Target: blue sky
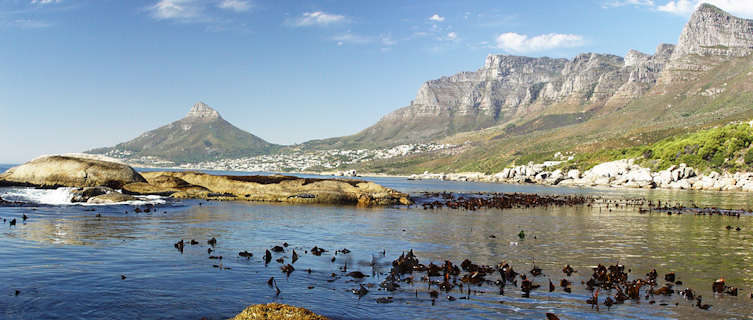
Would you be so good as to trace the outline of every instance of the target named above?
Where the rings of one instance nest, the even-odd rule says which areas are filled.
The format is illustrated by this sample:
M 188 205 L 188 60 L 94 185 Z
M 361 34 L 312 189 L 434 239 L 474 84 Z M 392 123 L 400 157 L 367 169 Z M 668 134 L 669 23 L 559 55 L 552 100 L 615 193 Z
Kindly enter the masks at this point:
M 311 139 L 353 134 L 370 125 L 390 111 L 409 104 L 423 81 L 479 68 L 488 54 L 570 57 L 583 51 L 623 55 L 630 49 L 652 53 L 659 43 L 675 43 L 697 0 L 467 1 L 333 1 L 187 0 L 0 0 L 0 163 L 19 163 L 41 154 L 82 151 L 93 147 L 110 146 L 183 117 L 192 104 L 200 100 L 216 108 L 230 122 L 271 142 L 285 144 L 298 143 Z M 753 0 L 714 0 L 715 4 L 742 16 L 753 17 Z

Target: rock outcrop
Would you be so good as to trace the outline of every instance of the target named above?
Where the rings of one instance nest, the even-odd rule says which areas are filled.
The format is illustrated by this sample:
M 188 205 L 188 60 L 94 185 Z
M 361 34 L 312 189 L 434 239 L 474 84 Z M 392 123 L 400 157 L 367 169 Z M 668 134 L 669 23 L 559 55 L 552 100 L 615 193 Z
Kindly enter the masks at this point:
M 150 172 L 139 174 L 129 166 L 112 162 L 65 156 L 48 156 L 33 160 L 20 166 L 15 167 L 0 175 L 0 185 L 16 185 L 48 188 L 61 187 L 74 187 L 80 189 L 72 191 L 72 202 L 82 202 L 99 204 L 114 203 L 136 200 L 135 195 L 154 195 L 171 196 L 177 198 L 195 198 L 215 200 L 237 200 L 300 203 L 340 204 L 356 204 L 360 206 L 374 206 L 412 203 L 407 195 L 371 182 L 359 180 L 299 178 L 290 176 L 275 175 L 271 176 L 243 176 L 213 175 L 196 172 Z M 122 189 L 122 193 L 114 189 Z
M 173 193 L 172 196 L 178 198 L 193 198 L 198 196 L 209 199 L 301 203 L 342 204 L 356 204 L 360 206 L 368 206 L 406 204 L 411 204 L 407 195 L 371 182 L 358 180 L 300 178 L 289 176 L 276 175 L 270 176 L 243 176 L 213 175 L 197 172 L 148 172 L 143 175 L 151 181 L 166 176 L 177 178 L 194 186 L 206 188 L 210 193 L 198 195 L 183 191 Z
M 550 108 L 560 106 L 571 112 L 585 112 L 606 105 L 622 105 L 644 94 L 654 86 L 673 52 L 674 45 L 663 44 L 658 46 L 655 53 L 651 55 L 632 50 L 624 58 L 614 55 L 590 53 L 581 54 L 571 59 L 536 58 L 505 55 L 488 55 L 482 68 L 474 72 L 463 72 L 424 83 L 409 106 L 397 110 L 385 116 L 377 124 L 350 138 L 373 142 L 390 141 L 394 143 L 421 140 L 429 140 L 460 132 L 480 129 L 525 118 L 532 114 L 544 113 Z M 585 121 L 587 117 L 583 116 L 578 120 Z
M 679 38 L 678 43 L 664 71 L 660 76 L 658 83 L 666 85 L 680 81 L 688 81 L 697 79 L 702 76 L 705 72 L 730 59 L 738 57 L 744 57 L 753 53 L 753 20 L 738 18 L 710 4 L 701 4 L 691 16 L 684 28 Z
M 519 184 L 526 183 L 566 186 L 592 187 L 629 188 L 651 189 L 655 188 L 681 190 L 732 191 L 753 192 L 753 173 L 725 173 L 711 172 L 705 175 L 700 175 L 695 169 L 683 164 L 655 172 L 650 169 L 637 165 L 633 159 L 623 159 L 599 164 L 582 173 L 578 170 L 569 170 L 566 174 L 559 169 L 552 169 L 547 164 L 535 164 L 531 163 L 510 168 L 506 168 L 501 172 L 491 175 L 475 172 L 452 174 L 437 174 L 425 173 L 408 177 L 413 180 L 427 180 L 431 179 L 440 180 L 478 182 L 513 183 Z
M 327 320 L 328 318 L 314 313 L 306 309 L 283 304 L 273 303 L 254 305 L 248 307 L 230 320 L 287 320 L 291 319 L 308 320 Z
M 0 174 L 0 185 L 23 185 L 48 188 L 61 187 L 90 187 L 105 186 L 118 189 L 127 184 L 138 182 L 147 182 L 144 178 L 132 168 L 126 165 L 117 163 L 76 157 L 54 155 L 56 156 L 44 156 L 10 169 L 4 173 Z
M 433 141 L 460 133 L 492 127 L 500 135 L 519 135 L 573 125 L 606 117 L 614 111 L 631 107 L 631 103 L 639 99 L 660 97 L 666 94 L 687 95 L 681 87 L 666 87 L 679 80 L 698 80 L 697 73 L 706 71 L 733 58 L 746 56 L 753 52 L 753 21 L 735 17 L 711 5 L 702 5 L 692 16 L 679 37 L 678 45 L 660 44 L 652 55 L 631 50 L 623 57 L 608 54 L 586 53 L 578 55 L 571 59 L 536 58 L 494 54 L 487 56 L 483 66 L 476 71 L 460 73 L 425 82 L 409 105 L 386 115 L 372 126 L 352 136 L 327 140 L 326 145 L 355 147 Z M 649 106 L 651 112 L 666 112 L 676 101 Z M 715 95 L 715 90 L 704 95 Z
M 113 192 L 102 195 L 99 195 L 88 199 L 86 203 L 93 204 L 110 204 L 119 203 L 138 200 L 138 198 L 128 195 L 123 194 L 118 192 Z
M 753 20 L 738 18 L 710 4 L 702 4 L 691 16 L 678 40 L 678 44 L 672 56 L 673 60 L 679 59 L 687 55 L 740 57 L 750 55 L 753 51 Z

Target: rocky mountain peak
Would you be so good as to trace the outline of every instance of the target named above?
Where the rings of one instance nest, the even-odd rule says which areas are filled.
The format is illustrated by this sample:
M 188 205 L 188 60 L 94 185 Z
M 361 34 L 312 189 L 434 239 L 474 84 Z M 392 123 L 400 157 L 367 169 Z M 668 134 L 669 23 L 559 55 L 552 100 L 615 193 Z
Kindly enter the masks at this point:
M 753 53 L 753 20 L 738 18 L 710 4 L 702 4 L 697 8 L 684 28 L 672 57 L 672 61 L 692 54 L 706 56 L 710 55 L 736 57 L 746 56 Z
M 186 117 L 188 119 L 195 119 L 210 120 L 217 119 L 221 118 L 220 114 L 215 110 L 199 100 L 196 104 L 195 103 L 188 113 Z

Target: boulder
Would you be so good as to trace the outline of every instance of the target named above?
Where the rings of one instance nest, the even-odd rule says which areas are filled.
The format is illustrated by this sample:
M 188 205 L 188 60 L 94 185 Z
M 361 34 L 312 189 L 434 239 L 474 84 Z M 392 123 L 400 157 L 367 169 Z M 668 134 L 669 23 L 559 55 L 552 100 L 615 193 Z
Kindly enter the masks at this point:
M 195 197 L 200 198 L 204 197 L 211 191 L 204 187 L 193 185 L 179 178 L 166 175 L 159 175 L 161 176 L 151 177 L 148 179 L 148 183 L 142 183 L 140 182 L 128 184 L 122 187 L 124 193 L 134 195 L 152 195 L 169 196 L 177 192 L 182 192 L 184 193 L 183 197 L 187 197 L 191 198 Z
M 617 187 L 622 186 L 628 182 L 629 180 L 627 177 L 623 176 L 619 176 L 612 180 L 611 185 Z
M 314 313 L 306 309 L 277 303 L 270 303 L 266 304 L 254 305 L 248 307 L 230 320 L 287 320 L 291 319 L 310 320 L 327 320 L 328 318 Z
M 88 199 L 87 203 L 92 204 L 108 204 L 124 202 L 137 200 L 139 199 L 129 195 L 125 195 L 121 193 L 117 192 L 112 192 L 103 195 L 99 195 Z
M 0 174 L 0 185 L 21 185 L 50 188 L 63 186 L 68 187 L 89 187 L 104 186 L 119 189 L 125 184 L 137 182 L 147 182 L 144 178 L 132 168 L 126 165 L 112 162 L 67 156 L 56 156 L 40 157 L 24 164 L 10 169 L 4 173 Z
M 147 179 L 149 184 L 157 187 L 166 188 L 181 188 L 193 186 L 191 184 L 179 178 L 167 175 L 161 175 Z
M 613 179 L 614 178 L 607 177 L 603 177 L 603 176 L 593 180 L 592 184 L 600 186 L 610 186 Z
M 342 204 L 356 204 L 360 206 L 391 205 L 398 204 L 411 204 L 408 195 L 371 182 L 348 179 L 325 179 L 303 178 L 282 175 L 262 176 L 243 176 L 213 175 L 197 172 L 148 172 L 143 175 L 150 180 L 161 175 L 165 175 L 178 178 L 192 185 L 205 188 L 210 191 L 199 198 L 278 202 Z M 181 191 L 171 195 L 175 197 L 187 197 L 186 192 Z
M 623 175 L 629 181 L 635 181 L 644 184 L 653 182 L 653 178 L 650 169 L 646 168 L 636 168 Z
M 565 176 L 562 171 L 563 170 L 557 169 L 552 172 L 546 180 L 546 183 L 552 185 L 556 185 L 565 180 Z
M 736 183 L 738 182 L 733 177 L 725 175 L 715 181 L 713 189 L 715 190 L 726 191 L 737 190 Z
M 71 202 L 76 203 L 85 203 L 91 198 L 98 196 L 108 194 L 106 193 L 114 192 L 114 189 L 106 187 L 89 187 L 85 188 L 81 188 L 73 191 L 72 194 Z
M 623 159 L 615 161 L 602 163 L 595 166 L 587 172 L 587 174 L 599 177 L 615 177 L 624 174 L 630 170 L 630 165 L 628 160 Z
M 683 179 L 683 180 L 676 181 L 669 184 L 669 188 L 674 189 L 690 190 L 692 187 L 692 186 L 688 181 Z
M 569 170 L 567 174 L 567 178 L 572 179 L 579 179 L 581 178 L 581 174 L 580 170 L 574 169 L 570 170 Z
M 669 170 L 662 170 L 657 173 L 657 174 L 653 176 L 653 181 L 657 186 L 661 186 L 665 187 L 669 185 L 672 181 L 673 183 L 672 176 L 672 172 Z
M 695 177 L 696 174 L 693 168 L 689 167 L 685 167 L 683 170 L 683 177 L 687 179 L 688 178 Z
M 681 179 L 682 178 L 681 174 L 682 170 L 680 169 L 676 169 L 671 172 L 671 181 L 675 182 Z
M 123 186 L 121 191 L 125 194 L 134 195 L 152 195 L 169 196 L 176 192 L 181 190 L 170 188 L 165 188 L 152 185 L 147 183 L 141 182 L 131 183 Z
M 693 189 L 696 190 L 712 190 L 716 181 L 716 180 L 712 178 L 709 176 L 702 176 L 698 181 L 693 184 Z

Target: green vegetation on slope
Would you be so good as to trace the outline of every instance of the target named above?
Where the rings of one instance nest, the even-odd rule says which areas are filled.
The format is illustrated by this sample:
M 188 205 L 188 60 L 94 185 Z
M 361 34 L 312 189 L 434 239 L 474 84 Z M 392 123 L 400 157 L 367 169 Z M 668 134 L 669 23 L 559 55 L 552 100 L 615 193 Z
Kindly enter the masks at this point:
M 728 171 L 732 172 L 753 170 L 753 149 L 750 145 L 753 141 L 753 127 L 747 123 L 735 123 L 701 130 L 690 133 L 669 137 L 648 145 L 614 149 L 607 149 L 592 153 L 581 154 L 564 166 L 569 167 L 577 167 L 583 169 L 587 169 L 599 163 L 616 160 L 630 158 L 638 159 L 639 164 L 656 169 L 664 169 L 670 166 L 685 163 L 690 166 L 702 170 L 707 169 Z

